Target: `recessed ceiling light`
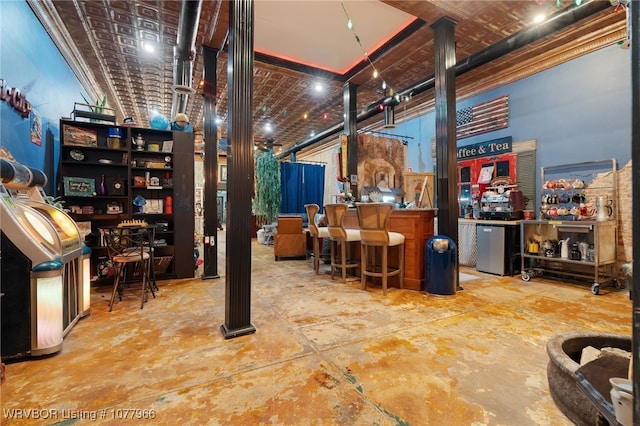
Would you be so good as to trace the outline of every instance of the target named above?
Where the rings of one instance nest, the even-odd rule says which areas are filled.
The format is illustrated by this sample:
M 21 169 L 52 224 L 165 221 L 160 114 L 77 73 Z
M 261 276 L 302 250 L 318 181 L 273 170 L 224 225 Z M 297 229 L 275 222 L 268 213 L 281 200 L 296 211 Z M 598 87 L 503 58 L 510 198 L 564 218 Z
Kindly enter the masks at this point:
M 266 122 L 263 128 L 265 132 L 265 133 L 269 134 L 273 131 L 273 127 L 271 123 L 270 122 Z
M 314 87 L 315 91 L 319 93 L 323 91 L 324 89 L 324 85 L 322 83 L 318 82 L 314 84 Z
M 146 42 L 142 42 L 141 45 L 145 52 L 151 53 L 155 52 L 155 45 L 152 43 Z

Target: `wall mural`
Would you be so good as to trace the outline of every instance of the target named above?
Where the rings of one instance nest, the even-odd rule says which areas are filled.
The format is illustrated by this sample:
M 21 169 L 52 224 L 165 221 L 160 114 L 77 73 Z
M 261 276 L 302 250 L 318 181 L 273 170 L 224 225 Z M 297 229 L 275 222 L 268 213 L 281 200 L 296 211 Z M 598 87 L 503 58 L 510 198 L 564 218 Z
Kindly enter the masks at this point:
M 358 146 L 357 151 L 358 163 L 357 167 L 358 183 L 358 195 L 367 194 L 369 191 L 365 188 L 376 187 L 382 191 L 392 190 L 398 195 L 402 195 L 403 182 L 402 178 L 406 163 L 406 146 L 402 141 L 395 139 L 377 136 L 369 134 L 358 134 L 357 141 Z

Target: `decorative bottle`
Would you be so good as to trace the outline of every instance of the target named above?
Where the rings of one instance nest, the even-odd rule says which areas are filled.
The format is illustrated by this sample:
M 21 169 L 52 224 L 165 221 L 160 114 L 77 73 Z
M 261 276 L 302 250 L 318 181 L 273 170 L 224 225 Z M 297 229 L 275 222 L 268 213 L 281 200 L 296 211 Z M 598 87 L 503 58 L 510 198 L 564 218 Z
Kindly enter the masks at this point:
M 98 190 L 98 195 L 103 196 L 107 195 L 106 194 L 105 180 L 105 176 L 104 173 L 101 177 L 101 181 Z

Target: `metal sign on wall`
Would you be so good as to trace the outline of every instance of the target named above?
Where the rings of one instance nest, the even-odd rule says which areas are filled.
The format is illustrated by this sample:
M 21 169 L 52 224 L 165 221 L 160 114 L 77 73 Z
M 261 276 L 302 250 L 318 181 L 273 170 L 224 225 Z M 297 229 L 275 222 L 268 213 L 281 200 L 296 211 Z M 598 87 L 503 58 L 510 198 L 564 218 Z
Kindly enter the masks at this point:
M 457 149 L 457 159 L 462 160 L 486 156 L 502 154 L 512 152 L 512 136 L 496 139 L 476 144 L 459 147 Z
M 456 111 L 456 138 L 459 140 L 468 137 L 501 129 L 508 127 L 509 117 L 509 108 L 508 95 L 504 95 L 495 99 Z

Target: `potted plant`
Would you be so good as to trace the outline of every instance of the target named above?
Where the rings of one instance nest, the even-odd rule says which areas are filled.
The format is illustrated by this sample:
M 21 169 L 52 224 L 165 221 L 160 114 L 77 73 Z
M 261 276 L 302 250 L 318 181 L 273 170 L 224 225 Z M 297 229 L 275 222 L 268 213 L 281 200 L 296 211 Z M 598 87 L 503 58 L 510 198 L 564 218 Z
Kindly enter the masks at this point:
M 257 225 L 260 226 L 273 223 L 275 221 L 280 209 L 281 195 L 280 169 L 278 161 L 271 151 L 258 151 L 255 157 L 255 183 L 256 191 L 253 206 L 257 221 Z

